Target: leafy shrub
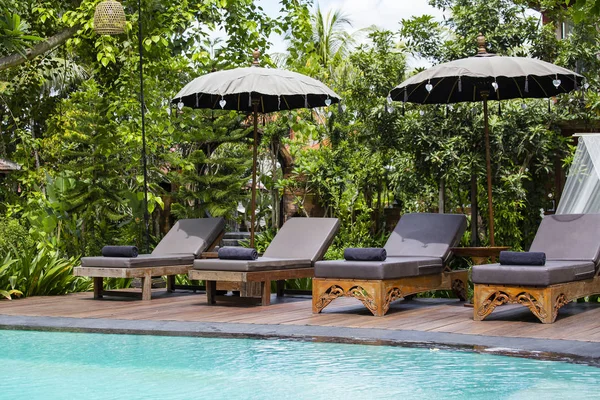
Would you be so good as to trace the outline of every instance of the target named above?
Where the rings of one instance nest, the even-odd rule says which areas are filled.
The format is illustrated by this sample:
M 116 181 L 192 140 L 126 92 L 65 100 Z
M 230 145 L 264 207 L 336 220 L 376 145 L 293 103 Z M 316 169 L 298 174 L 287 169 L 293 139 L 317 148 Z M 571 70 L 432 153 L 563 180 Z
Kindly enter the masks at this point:
M 24 225 L 17 219 L 5 217 L 0 217 L 0 257 L 7 255 L 12 249 L 16 249 L 18 251 L 23 248 L 33 247 L 33 242 Z
M 255 243 L 254 247 L 259 254 L 263 254 L 275 236 L 277 232 L 273 227 L 268 229 L 261 232 L 257 232 L 255 235 Z M 240 245 L 244 247 L 249 247 L 250 243 L 249 239 L 239 240 Z
M 10 300 L 12 299 L 12 296 L 19 296 L 23 293 L 15 289 L 15 283 L 16 277 L 7 275 L 4 280 L 5 273 L 11 265 L 17 260 L 11 259 L 9 255 L 6 255 L 4 259 L 0 264 L 0 296 Z
M 67 259 L 61 256 L 58 252 L 45 247 L 38 250 L 34 246 L 13 252 L 6 256 L 0 265 L 0 295 L 10 298 L 11 294 L 27 296 L 60 295 L 75 292 L 88 291 L 91 287 L 91 280 L 85 278 L 72 276 L 73 268 L 79 261 L 73 257 Z

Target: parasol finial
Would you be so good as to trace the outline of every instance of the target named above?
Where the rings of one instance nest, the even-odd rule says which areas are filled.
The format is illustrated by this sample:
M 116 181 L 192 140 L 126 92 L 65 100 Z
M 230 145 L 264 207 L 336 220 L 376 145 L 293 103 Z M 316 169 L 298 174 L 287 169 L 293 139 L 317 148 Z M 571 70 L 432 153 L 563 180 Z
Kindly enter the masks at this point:
M 253 59 L 252 66 L 256 66 L 257 67 L 259 66 L 259 62 L 260 52 L 256 47 L 252 53 Z
M 485 54 L 487 53 L 486 48 L 486 44 L 485 37 L 480 31 L 477 37 L 478 49 L 477 53 L 480 54 Z

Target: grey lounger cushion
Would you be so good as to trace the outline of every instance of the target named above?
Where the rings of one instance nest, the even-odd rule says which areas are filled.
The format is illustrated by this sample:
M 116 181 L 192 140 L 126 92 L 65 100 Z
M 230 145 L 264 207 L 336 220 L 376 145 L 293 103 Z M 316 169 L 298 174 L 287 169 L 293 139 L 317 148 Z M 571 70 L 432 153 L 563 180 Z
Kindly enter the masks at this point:
M 193 254 L 197 257 L 211 245 L 218 237 L 225 227 L 225 222 L 223 218 L 207 218 L 185 219 L 178 220 L 175 224 L 163 238 L 152 252 L 153 255 L 158 255 L 176 253 L 180 254 L 185 253 L 189 253 Z
M 187 253 L 189 254 L 177 254 L 155 255 L 142 254 L 135 258 L 117 257 L 104 257 L 100 256 L 96 257 L 83 257 L 81 260 L 81 267 L 95 267 L 118 268 L 134 268 L 155 267 L 181 265 L 192 265 L 194 258 L 193 254 Z
M 255 260 L 236 260 L 216 259 L 194 260 L 194 269 L 200 270 L 221 271 L 237 271 L 242 272 L 275 270 L 301 268 L 308 268 L 312 266 L 310 259 L 288 259 L 264 257 L 260 257 Z
M 438 257 L 445 261 L 451 253 L 450 248 L 457 245 L 465 231 L 467 225 L 466 216 L 461 214 L 412 213 L 403 215 L 385 245 L 388 257 L 405 256 Z
M 564 215 L 550 215 L 543 218 L 529 251 L 545 252 L 547 260 L 574 260 L 593 261 L 596 265 L 600 260 L 600 214 L 566 214 Z
M 286 258 L 309 259 L 312 263 L 322 258 L 330 245 L 339 228 L 339 220 L 336 218 L 309 218 L 295 217 L 286 221 L 274 238 L 264 253 L 264 257 L 277 258 Z
M 595 273 L 595 265 L 590 261 L 557 261 L 551 260 L 546 262 L 544 266 L 527 266 L 491 264 L 474 266 L 472 270 L 472 283 L 481 284 L 513 285 L 524 286 L 544 286 L 592 278 Z
M 311 267 L 313 262 L 323 257 L 339 228 L 339 220 L 335 218 L 291 218 L 283 225 L 266 250 L 263 257 L 260 257 L 256 260 L 225 260 L 219 259 L 215 260 L 207 259 L 194 261 L 194 269 L 205 270 L 234 271 L 252 271 L 300 268 Z
M 111 257 L 82 257 L 81 262 L 82 267 L 129 268 L 155 267 L 192 264 L 194 259 L 200 255 L 211 244 L 216 240 L 224 228 L 225 222 L 223 218 L 199 218 L 178 220 L 156 247 L 151 255 L 140 255 L 135 258 Z
M 443 264 L 441 258 L 427 257 L 389 257 L 384 261 L 349 261 L 345 260 L 321 261 L 315 263 L 315 277 L 321 278 L 344 279 L 365 279 L 370 280 L 395 279 L 407 277 L 440 273 L 443 271 Z
M 592 278 L 595 273 L 600 257 L 600 214 L 567 214 L 563 215 L 551 215 L 543 218 L 529 251 L 545 252 L 546 256 L 546 262 L 544 266 L 513 266 L 494 264 L 473 266 L 472 273 L 473 282 L 479 284 L 494 284 L 528 286 L 544 286 Z

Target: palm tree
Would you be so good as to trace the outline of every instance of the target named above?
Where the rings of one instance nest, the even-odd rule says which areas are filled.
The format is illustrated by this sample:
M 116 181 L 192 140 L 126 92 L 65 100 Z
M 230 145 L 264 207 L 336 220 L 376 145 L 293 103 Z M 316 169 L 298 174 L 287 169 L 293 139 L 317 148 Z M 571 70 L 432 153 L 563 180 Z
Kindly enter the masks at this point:
M 318 4 L 315 12 L 311 17 L 313 29 L 313 42 L 321 64 L 324 68 L 329 68 L 334 60 L 344 58 L 355 43 L 355 37 L 344 29 L 347 27 L 352 27 L 352 21 L 340 10 L 329 10 L 325 16 L 322 12 Z

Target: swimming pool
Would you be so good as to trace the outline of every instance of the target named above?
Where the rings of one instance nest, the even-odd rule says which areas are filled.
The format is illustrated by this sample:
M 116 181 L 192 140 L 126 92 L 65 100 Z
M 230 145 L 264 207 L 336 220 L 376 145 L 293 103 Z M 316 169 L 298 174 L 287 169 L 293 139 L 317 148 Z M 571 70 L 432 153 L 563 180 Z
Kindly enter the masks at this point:
M 597 399 L 599 394 L 600 368 L 582 365 L 464 352 L 397 347 L 305 342 L 281 340 L 227 339 L 206 338 L 0 330 L 0 398 L 49 399 L 182 399 L 206 397 L 213 399 L 327 399 L 331 398 L 354 399 L 420 398 L 469 399 L 539 399 L 592 398 Z

